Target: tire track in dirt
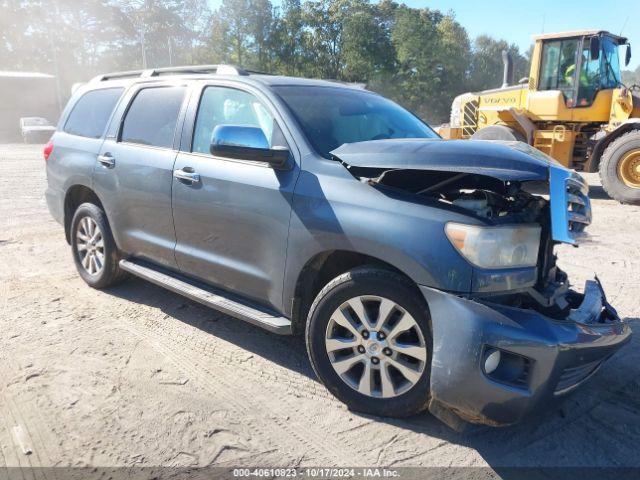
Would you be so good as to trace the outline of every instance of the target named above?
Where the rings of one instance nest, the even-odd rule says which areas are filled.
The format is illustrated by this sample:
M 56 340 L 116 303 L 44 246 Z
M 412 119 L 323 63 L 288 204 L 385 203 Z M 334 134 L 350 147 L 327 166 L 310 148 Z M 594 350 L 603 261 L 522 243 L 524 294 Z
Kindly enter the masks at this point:
M 8 408 L 9 413 L 18 425 L 23 426 L 34 452 L 28 457 L 38 459 L 34 466 L 48 466 L 55 465 L 61 457 L 58 446 L 60 439 L 53 433 L 54 431 L 46 420 L 32 395 L 28 394 L 23 395 L 18 399 L 10 394 L 7 388 L 3 388 L 0 397 Z M 6 386 L 12 379 L 9 372 L 19 372 L 19 367 L 7 357 L 0 359 L 0 385 Z M 55 472 L 53 472 L 53 478 L 56 478 Z
M 6 442 L 2 442 L 3 450 L 2 454 L 5 460 L 4 466 L 20 468 L 23 478 L 57 478 L 51 471 L 33 467 L 49 466 L 54 464 L 57 456 L 52 456 L 49 450 L 49 446 L 55 445 L 54 439 L 46 437 L 44 433 L 50 431 L 48 427 L 42 423 L 42 417 L 35 423 L 32 418 L 25 416 L 21 410 L 25 409 L 31 412 L 37 412 L 37 408 L 33 406 L 32 402 L 21 399 L 21 407 L 13 399 L 4 389 L 0 394 L 0 402 L 5 434 L 0 436 L 0 438 L 4 437 Z M 3 386 L 7 384 L 8 377 L 5 369 L 0 367 L 0 380 Z M 20 429 L 24 432 L 23 437 L 24 444 L 20 444 L 16 436 L 16 429 Z M 22 450 L 27 446 L 32 453 L 27 454 Z M 4 360 L 2 366 L 6 365 Z
M 143 320 L 144 327 L 174 343 L 181 343 L 188 346 L 193 350 L 197 350 L 199 354 L 217 362 L 221 361 L 267 385 L 271 385 L 271 382 L 284 384 L 289 388 L 295 390 L 296 395 L 313 400 L 323 399 L 337 406 L 341 404 L 317 381 L 297 372 L 292 372 L 286 367 L 278 366 L 258 356 L 250 354 L 246 355 L 242 358 L 238 357 L 238 352 L 244 352 L 242 348 L 225 341 L 217 341 L 212 349 L 205 348 L 211 342 L 191 341 L 196 336 L 203 335 L 215 337 L 215 333 L 201 332 L 192 332 L 174 324 L 174 322 L 168 323 L 158 319 L 149 317 Z M 282 339 L 266 332 L 259 332 L 264 334 L 266 341 L 280 342 Z M 239 320 L 227 318 L 224 321 L 233 322 L 242 322 Z M 304 342 L 300 337 L 297 341 Z
M 257 429 L 265 447 L 278 443 L 280 452 L 315 452 L 314 460 L 318 464 L 349 463 L 357 452 L 350 452 L 349 443 L 342 443 L 339 447 L 335 445 L 337 439 L 327 436 L 324 430 L 318 431 L 309 423 L 300 423 L 295 419 L 301 417 L 308 421 L 308 414 L 299 411 L 300 393 L 307 399 L 322 403 L 324 408 L 330 407 L 340 412 L 343 407 L 317 382 L 302 375 L 292 374 L 286 369 L 254 355 L 248 360 L 238 360 L 238 354 L 246 353 L 243 349 L 169 316 L 163 320 L 155 318 L 158 314 L 157 309 L 119 299 L 125 304 L 111 320 L 111 327 L 119 326 L 141 340 L 146 342 L 188 376 L 194 379 L 228 407 L 233 409 L 239 418 L 245 417 L 252 418 L 251 429 Z M 95 315 L 96 311 L 114 310 L 114 297 L 105 292 L 96 292 L 97 296 L 92 299 L 90 304 L 73 306 L 76 314 Z M 78 282 L 66 282 L 56 294 L 65 296 L 77 294 Z M 267 418 L 254 414 L 267 408 L 272 414 Z M 267 340 L 282 340 L 266 332 L 260 332 Z M 148 286 L 152 289 L 167 295 L 160 287 Z M 244 327 L 240 320 L 228 319 L 224 321 L 237 322 Z M 291 401 L 291 391 L 296 393 L 295 401 Z M 206 314 L 209 310 L 197 311 Z M 80 288 L 87 288 L 80 283 Z M 239 378 L 243 381 L 233 381 Z
M 195 379 L 215 396 L 219 396 L 226 406 L 241 406 L 235 410 L 239 417 L 248 416 L 254 420 L 251 428 L 259 428 L 265 446 L 270 446 L 277 442 L 281 452 L 315 452 L 315 464 L 350 464 L 353 458 L 362 458 L 363 454 L 360 448 L 353 449 L 354 440 L 328 436 L 323 426 L 317 427 L 317 422 L 309 422 L 309 408 L 301 409 L 301 403 L 311 400 L 316 404 L 312 410 L 318 412 L 330 409 L 335 416 L 351 416 L 344 407 L 316 380 L 273 363 L 257 355 L 247 355 L 246 350 L 216 336 L 214 332 L 204 331 L 165 314 L 159 319 L 157 308 L 117 299 L 125 304 L 111 320 L 141 340 L 145 341 L 191 378 Z M 199 306 L 152 285 L 144 285 L 154 294 L 161 294 L 163 298 L 157 303 L 166 303 L 167 295 L 190 304 L 195 311 L 195 315 L 214 316 L 219 313 Z M 114 298 L 107 293 L 97 291 L 97 295 L 87 307 L 87 312 L 114 310 Z M 238 323 L 239 328 L 255 329 L 266 341 L 283 342 L 282 338 L 243 324 L 240 320 L 222 316 L 220 322 Z M 68 282 L 62 288 L 62 295 L 77 294 L 76 282 Z M 252 414 L 265 409 L 273 413 L 266 419 Z M 242 378 L 241 383 L 233 380 L 238 378 Z
M 276 438 L 279 443 L 279 449 L 285 452 L 298 452 L 303 445 L 305 450 L 316 453 L 314 460 L 320 464 L 347 463 L 354 457 L 343 448 L 336 448 L 335 441 L 329 441 L 325 432 L 317 432 L 308 424 L 302 425 L 292 419 L 295 408 L 284 396 L 277 397 L 259 393 L 254 390 L 248 391 L 243 387 L 244 379 L 240 382 L 233 382 L 231 379 L 240 377 L 234 366 L 217 360 L 215 374 L 206 363 L 191 359 L 194 352 L 172 344 L 167 337 L 148 330 L 141 330 L 130 324 L 126 330 L 148 342 L 190 377 L 195 379 L 215 396 L 219 396 L 240 415 L 248 415 L 253 417 L 252 428 L 257 428 L 262 438 L 266 440 L 265 445 L 274 444 L 270 440 Z M 253 415 L 265 407 L 275 413 L 267 418 Z M 275 393 L 269 386 L 264 387 L 271 394 Z M 274 423 L 276 427 L 280 432 L 274 431 Z

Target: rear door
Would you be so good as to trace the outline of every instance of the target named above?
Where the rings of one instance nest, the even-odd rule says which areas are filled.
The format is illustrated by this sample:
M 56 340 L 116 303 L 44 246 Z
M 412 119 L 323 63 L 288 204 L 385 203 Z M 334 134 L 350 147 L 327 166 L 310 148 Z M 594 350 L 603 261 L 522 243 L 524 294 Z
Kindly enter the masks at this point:
M 174 254 L 175 236 L 171 210 L 171 194 L 173 165 L 176 158 L 179 135 L 188 89 L 186 85 L 166 84 L 140 85 L 131 91 L 111 126 L 100 152 L 94 176 L 95 188 L 103 203 L 118 245 L 126 253 L 168 267 L 176 267 Z
M 78 93 L 69 103 L 65 109 L 53 138 L 55 147 L 49 160 L 46 165 L 48 185 L 45 195 L 49 206 L 55 218 L 62 222 L 64 215 L 64 198 L 69 188 L 78 185 L 82 185 L 92 189 L 92 178 L 96 163 L 96 159 L 104 140 L 104 136 L 108 122 L 114 110 L 124 91 L 123 87 L 112 87 L 98 88 Z
M 190 172 L 199 175 L 199 180 L 193 182 L 173 178 L 173 213 L 177 239 L 175 255 L 180 269 L 186 273 L 240 294 L 277 310 L 281 309 L 283 279 L 293 188 L 300 170 L 292 154 L 286 169 L 275 169 L 263 162 L 215 157 L 209 153 L 213 129 L 219 125 L 239 125 L 260 127 L 272 146 L 294 147 L 291 137 L 280 128 L 284 125 L 270 101 L 257 90 L 247 86 L 211 84 L 204 87 L 201 96 L 193 93 L 184 129 L 186 139 L 176 161 L 175 172 Z

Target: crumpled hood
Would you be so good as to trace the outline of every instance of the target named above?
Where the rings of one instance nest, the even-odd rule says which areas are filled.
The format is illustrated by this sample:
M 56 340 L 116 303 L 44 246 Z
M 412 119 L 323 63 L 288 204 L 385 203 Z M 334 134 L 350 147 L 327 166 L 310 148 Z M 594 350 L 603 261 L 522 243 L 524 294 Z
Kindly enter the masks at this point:
M 446 171 L 486 175 L 506 181 L 548 180 L 550 161 L 559 166 L 556 161 L 541 152 L 522 142 L 425 139 L 387 139 L 344 144 L 331 152 L 333 156 L 348 165 L 358 167 L 388 169 L 404 169 Z

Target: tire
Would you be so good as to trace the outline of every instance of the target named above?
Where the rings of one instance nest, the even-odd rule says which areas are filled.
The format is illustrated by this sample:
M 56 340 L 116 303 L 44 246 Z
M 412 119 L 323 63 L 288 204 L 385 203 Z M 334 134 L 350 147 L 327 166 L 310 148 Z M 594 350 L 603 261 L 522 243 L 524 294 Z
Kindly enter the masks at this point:
M 624 182 L 619 171 L 620 163 L 624 160 L 626 164 L 627 155 L 634 150 L 638 151 L 638 160 L 640 160 L 640 130 L 634 130 L 624 134 L 610 143 L 605 150 L 601 158 L 599 168 L 599 173 L 603 188 L 610 197 L 622 203 L 640 205 L 640 179 L 636 178 L 637 186 Z
M 308 353 L 314 370 L 327 389 L 352 410 L 375 415 L 391 417 L 406 417 L 425 410 L 429 402 L 432 341 L 428 308 L 415 286 L 402 276 L 393 272 L 373 267 L 359 267 L 335 278 L 320 291 L 310 308 L 306 329 L 306 341 Z M 349 312 L 349 307 L 363 296 L 367 298 L 361 304 L 369 313 L 370 320 L 377 318 L 376 309 L 383 305 L 377 301 L 392 302 L 395 306 L 384 327 L 373 331 L 382 331 L 389 336 L 378 342 L 378 336 L 373 334 L 367 339 L 357 337 L 333 319 L 339 318 L 338 310 Z M 350 344 L 360 343 L 356 346 L 328 352 L 327 345 L 344 335 L 351 336 Z M 402 346 L 413 345 L 412 356 L 419 352 L 423 360 L 404 355 L 397 350 Z M 355 366 L 340 375 L 334 366 L 344 359 Z M 395 366 L 400 362 L 411 365 L 411 374 L 406 378 Z M 364 378 L 370 378 L 370 392 L 366 394 L 359 390 L 362 385 L 368 385 Z M 386 393 L 383 389 L 382 376 L 383 368 L 386 373 Z M 416 324 L 408 330 L 402 330 L 403 326 L 412 322 Z M 381 346 L 386 344 L 394 349 L 385 353 Z M 366 377 L 368 363 L 372 375 Z M 403 333 L 394 333 L 394 327 L 399 328 Z M 378 343 L 376 349 L 372 351 L 374 343 Z M 352 357 L 362 359 L 356 363 Z M 374 364 L 373 354 L 379 363 Z
M 521 133 L 513 128 L 502 125 L 492 125 L 478 130 L 472 135 L 471 139 L 476 140 L 489 140 L 512 141 L 519 141 L 527 143 L 526 137 Z
M 119 268 L 120 257 L 105 214 L 101 208 L 91 203 L 82 203 L 75 212 L 71 224 L 70 236 L 73 259 L 79 274 L 86 283 L 93 288 L 100 289 L 116 285 L 127 278 L 128 274 Z M 90 246 L 83 240 L 92 236 L 96 239 Z M 94 263 L 87 261 L 91 252 L 96 259 Z M 96 226 L 99 231 L 99 237 L 96 233 Z

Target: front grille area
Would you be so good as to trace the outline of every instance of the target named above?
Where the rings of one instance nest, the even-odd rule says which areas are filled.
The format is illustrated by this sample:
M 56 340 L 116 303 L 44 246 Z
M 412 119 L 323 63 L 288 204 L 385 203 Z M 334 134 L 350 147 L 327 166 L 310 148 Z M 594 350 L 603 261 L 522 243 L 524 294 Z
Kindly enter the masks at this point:
M 588 193 L 588 186 L 582 177 L 576 173 L 558 166 L 550 165 L 550 191 L 552 234 L 554 240 L 566 243 L 575 244 L 584 234 L 584 230 L 591 222 L 591 208 Z
M 566 393 L 574 388 L 587 379 L 597 371 L 603 362 L 604 360 L 600 359 L 595 361 L 578 366 L 570 367 L 564 369 L 556 386 L 554 394 L 558 395 Z

